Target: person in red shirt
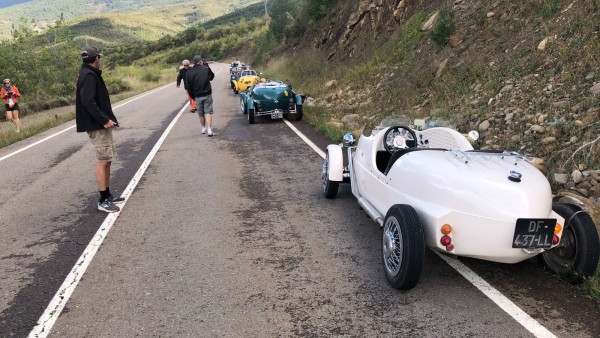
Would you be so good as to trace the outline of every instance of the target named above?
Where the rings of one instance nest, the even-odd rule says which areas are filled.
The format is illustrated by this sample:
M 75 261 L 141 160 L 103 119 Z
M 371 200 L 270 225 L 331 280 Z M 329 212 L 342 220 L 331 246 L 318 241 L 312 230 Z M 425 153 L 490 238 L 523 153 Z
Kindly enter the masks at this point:
M 16 127 L 16 132 L 20 132 L 19 106 L 18 103 L 21 94 L 16 86 L 11 84 L 10 79 L 4 79 L 2 88 L 0 90 L 0 98 L 4 99 L 6 111 L 6 116 L 7 120 L 15 122 Z

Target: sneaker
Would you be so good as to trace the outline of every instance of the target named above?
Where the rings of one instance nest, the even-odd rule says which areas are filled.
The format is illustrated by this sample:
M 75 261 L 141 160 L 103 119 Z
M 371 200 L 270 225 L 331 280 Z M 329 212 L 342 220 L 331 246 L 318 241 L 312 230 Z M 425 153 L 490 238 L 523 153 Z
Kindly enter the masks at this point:
M 120 196 L 121 197 L 115 197 L 112 195 L 111 194 L 107 200 L 113 203 L 120 203 L 125 201 L 125 198 Z
M 191 113 L 195 113 L 196 111 L 196 109 L 191 109 L 190 111 Z
M 211 130 L 208 131 L 208 136 L 211 137 L 214 135 L 213 131 Z
M 98 210 L 104 211 L 110 213 L 116 212 L 120 211 L 120 208 L 118 207 L 110 201 L 108 200 L 106 200 L 102 202 L 98 202 Z
M 204 126 L 201 131 L 201 134 L 206 134 L 207 130 Z

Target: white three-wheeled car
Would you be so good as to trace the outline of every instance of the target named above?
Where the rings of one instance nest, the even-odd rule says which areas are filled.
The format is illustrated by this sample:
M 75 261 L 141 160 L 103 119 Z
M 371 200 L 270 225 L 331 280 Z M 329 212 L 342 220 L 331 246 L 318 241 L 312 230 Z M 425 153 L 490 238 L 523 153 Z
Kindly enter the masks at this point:
M 382 227 L 382 259 L 387 280 L 396 289 L 411 289 L 419 281 L 424 261 L 425 246 L 444 253 L 504 263 L 517 263 L 541 254 L 544 264 L 552 271 L 572 283 L 579 282 L 596 271 L 600 254 L 600 242 L 594 222 L 581 206 L 573 204 L 553 203 L 551 190 L 548 180 L 527 158 L 517 153 L 475 150 L 468 138 L 452 128 L 438 127 L 418 130 L 397 122 L 397 118 L 388 118 L 369 135 L 361 134 L 357 145 L 351 134 L 345 135 L 343 144 L 328 145 L 322 172 L 322 180 L 325 197 L 334 199 L 342 182 L 350 183 L 352 192 L 368 215 Z M 347 149 L 347 166 L 344 166 L 344 148 Z

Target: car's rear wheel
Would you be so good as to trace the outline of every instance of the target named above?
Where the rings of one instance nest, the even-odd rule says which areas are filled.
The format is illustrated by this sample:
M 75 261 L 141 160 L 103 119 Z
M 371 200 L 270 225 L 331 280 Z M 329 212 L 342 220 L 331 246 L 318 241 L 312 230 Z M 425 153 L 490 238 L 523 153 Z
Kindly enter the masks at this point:
M 398 204 L 392 206 L 387 213 L 384 220 L 382 239 L 382 256 L 385 274 L 387 279 L 391 286 L 398 289 L 405 290 L 415 287 L 420 278 L 424 262 L 424 251 L 425 249 L 423 228 L 416 212 L 411 206 L 407 205 Z
M 255 109 L 249 108 L 248 107 L 247 112 L 248 120 L 249 124 L 254 124 L 255 120 Z
M 337 194 L 339 186 L 339 182 L 329 180 L 329 153 L 327 153 L 323 164 L 322 171 L 322 178 L 324 193 L 325 197 L 330 199 L 334 198 Z
M 600 254 L 600 240 L 595 224 L 589 214 L 583 211 L 576 205 L 565 203 L 553 203 L 553 210 L 566 220 L 561 240 L 558 246 L 542 253 L 542 259 L 545 266 L 555 274 L 559 276 L 566 281 L 573 284 L 581 283 L 585 277 L 593 275 L 598 265 Z
M 301 105 L 296 104 L 295 107 L 296 111 L 295 120 L 298 121 L 302 120 L 303 114 L 303 106 Z

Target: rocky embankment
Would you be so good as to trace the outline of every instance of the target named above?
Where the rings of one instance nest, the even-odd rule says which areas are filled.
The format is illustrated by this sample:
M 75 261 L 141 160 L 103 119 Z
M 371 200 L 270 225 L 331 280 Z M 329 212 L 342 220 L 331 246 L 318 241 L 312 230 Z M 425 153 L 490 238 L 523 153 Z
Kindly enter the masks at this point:
M 600 225 L 600 69 L 589 62 L 589 54 L 598 44 L 588 39 L 599 39 L 598 31 L 586 30 L 586 26 L 596 15 L 589 15 L 591 4 L 572 2 L 561 2 L 551 15 L 549 7 L 529 6 L 523 3 L 491 3 L 456 0 L 452 1 L 384 0 L 356 0 L 350 2 L 328 17 L 326 26 L 313 41 L 316 48 L 324 52 L 328 60 L 361 60 L 361 44 L 358 36 L 377 36 L 399 32 L 415 13 L 428 13 L 421 28 L 425 37 L 439 20 L 439 9 L 446 5 L 454 14 L 455 32 L 443 49 L 422 38 L 419 47 L 419 60 L 404 60 L 415 67 L 429 64 L 432 82 L 443 80 L 446 73 L 455 71 L 461 64 L 476 62 L 481 54 L 494 50 L 500 53 L 487 55 L 486 67 L 492 70 L 507 67 L 504 59 L 509 55 L 520 58 L 508 63 L 518 65 L 503 75 L 499 86 L 489 86 L 485 78 L 474 79 L 467 91 L 450 107 L 455 114 L 457 128 L 461 131 L 477 130 L 480 134 L 480 148 L 517 151 L 534 160 L 534 165 L 544 173 L 549 180 L 555 194 L 578 199 L 588 206 Z M 400 70 L 398 63 L 381 66 L 370 80 L 343 85 L 336 79 L 324 82 L 319 94 L 308 98 L 307 105 L 324 107 L 333 112 L 328 124 L 330 128 L 360 134 L 365 125 L 371 127 L 380 119 L 369 107 L 380 92 L 400 90 L 388 85 Z M 423 82 L 411 85 L 415 88 L 421 86 L 423 103 L 402 111 L 412 117 L 435 118 L 442 113 L 429 99 L 436 93 Z M 572 47 L 578 45 L 571 32 L 596 35 L 581 35 L 579 39 L 587 39 L 579 55 Z M 536 17 L 547 15 L 550 19 L 542 19 L 543 29 L 535 25 Z M 367 55 L 365 60 L 359 62 L 371 62 Z

